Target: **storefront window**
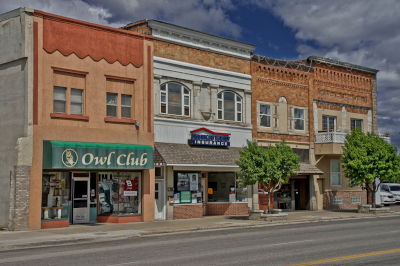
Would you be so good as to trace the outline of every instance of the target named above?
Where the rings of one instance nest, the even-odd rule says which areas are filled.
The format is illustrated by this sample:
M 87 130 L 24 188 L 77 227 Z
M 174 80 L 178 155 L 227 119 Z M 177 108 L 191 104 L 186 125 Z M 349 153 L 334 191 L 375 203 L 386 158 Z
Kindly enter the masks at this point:
M 228 172 L 226 173 L 208 173 L 208 202 L 247 202 L 247 187 L 244 187 L 237 182 L 236 172 Z
M 174 203 L 202 203 L 202 193 L 203 189 L 201 183 L 200 173 L 186 172 L 175 172 L 174 179 Z
M 99 194 L 98 215 L 117 215 L 121 216 L 128 215 L 136 215 L 141 214 L 141 172 L 115 172 L 111 173 L 99 173 Z
M 291 186 L 290 182 L 282 185 L 280 190 L 276 192 L 276 198 L 277 206 L 274 208 L 283 209 L 292 209 L 292 203 L 291 190 Z
M 70 172 L 44 172 L 42 179 L 42 212 L 41 216 L 43 220 L 62 219 L 68 219 L 70 210 Z

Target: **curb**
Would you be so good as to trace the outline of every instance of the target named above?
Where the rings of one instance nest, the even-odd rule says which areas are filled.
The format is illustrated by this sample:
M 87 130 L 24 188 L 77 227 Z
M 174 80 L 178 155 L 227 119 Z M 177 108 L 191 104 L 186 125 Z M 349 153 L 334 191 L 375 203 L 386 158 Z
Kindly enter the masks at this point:
M 100 242 L 107 241 L 112 241 L 137 237 L 147 237 L 179 233 L 197 232 L 206 231 L 242 228 L 247 228 L 266 227 L 282 225 L 302 224 L 313 223 L 329 222 L 349 220 L 357 220 L 379 218 L 400 217 L 400 214 L 389 214 L 385 215 L 371 215 L 359 217 L 355 216 L 339 217 L 332 217 L 328 219 L 310 219 L 294 220 L 290 221 L 284 220 L 269 222 L 260 221 L 260 223 L 250 224 L 224 225 L 181 229 L 172 230 L 150 231 L 143 231 L 135 235 L 120 235 L 106 236 L 106 234 L 98 237 L 75 237 L 68 239 L 64 238 L 68 237 L 64 235 L 59 237 L 64 239 L 48 240 L 47 241 L 27 243 L 17 244 L 0 244 L 0 252 L 5 251 L 24 249 L 60 246 L 64 245 L 79 244 Z M 99 234 L 98 232 L 93 234 Z

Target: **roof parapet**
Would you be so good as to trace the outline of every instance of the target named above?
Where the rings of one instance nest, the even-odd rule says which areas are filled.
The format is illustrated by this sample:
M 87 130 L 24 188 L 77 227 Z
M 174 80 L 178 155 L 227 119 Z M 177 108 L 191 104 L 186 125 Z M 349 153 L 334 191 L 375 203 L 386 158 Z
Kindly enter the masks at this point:
M 332 65 L 345 68 L 350 71 L 352 70 L 356 70 L 369 73 L 375 74 L 380 71 L 375 69 L 374 69 L 349 63 L 335 60 L 329 58 L 325 58 L 313 55 L 308 57 L 307 60 L 312 62 L 313 61 L 319 64 L 323 63 L 328 65 L 328 66 Z

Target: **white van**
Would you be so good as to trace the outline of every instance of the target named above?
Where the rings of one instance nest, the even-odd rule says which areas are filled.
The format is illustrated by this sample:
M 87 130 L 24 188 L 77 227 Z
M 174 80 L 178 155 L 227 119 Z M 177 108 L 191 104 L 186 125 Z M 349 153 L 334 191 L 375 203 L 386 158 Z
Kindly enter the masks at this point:
M 400 184 L 396 183 L 380 183 L 379 186 L 379 192 L 387 192 L 393 194 L 394 198 L 396 203 L 400 203 Z

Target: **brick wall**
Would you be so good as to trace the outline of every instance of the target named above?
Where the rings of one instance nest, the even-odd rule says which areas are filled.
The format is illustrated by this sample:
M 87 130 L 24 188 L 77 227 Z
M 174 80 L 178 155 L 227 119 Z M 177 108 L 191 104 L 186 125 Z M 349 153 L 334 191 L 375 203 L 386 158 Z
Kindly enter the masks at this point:
M 279 140 L 283 138 L 287 141 L 292 141 L 309 143 L 313 133 L 312 97 L 310 97 L 309 88 L 310 81 L 313 79 L 313 72 L 309 72 L 302 70 L 296 70 L 289 67 L 271 66 L 265 61 L 259 61 L 254 58 L 251 62 L 252 88 L 252 105 L 251 109 L 252 113 L 253 137 L 259 139 L 264 139 Z M 280 97 L 285 97 L 288 105 L 292 105 L 302 107 L 308 107 L 308 116 L 310 136 L 303 136 L 291 134 L 276 134 L 261 132 L 257 132 L 257 121 L 258 117 L 257 110 L 257 101 L 262 101 L 267 102 L 278 103 Z M 271 122 L 273 125 L 277 125 L 274 117 Z
M 248 203 L 214 203 L 210 204 L 206 204 L 206 215 L 248 215 Z
M 360 203 L 354 204 L 351 203 L 352 199 L 352 197 L 360 197 L 361 199 L 361 204 L 367 204 L 367 195 L 366 191 L 325 191 L 324 193 L 324 197 L 323 208 L 328 210 L 343 209 L 358 209 L 358 205 L 360 205 Z M 332 203 L 334 198 L 342 198 L 342 204 L 334 204 Z
M 30 166 L 15 166 L 13 175 L 11 177 L 10 192 L 10 205 L 9 226 L 9 230 L 28 230 L 29 214 L 29 200 L 30 178 Z
M 175 205 L 174 207 L 173 214 L 173 218 L 176 219 L 185 219 L 198 218 L 202 218 L 203 216 L 203 205 L 201 204 L 195 205 Z

